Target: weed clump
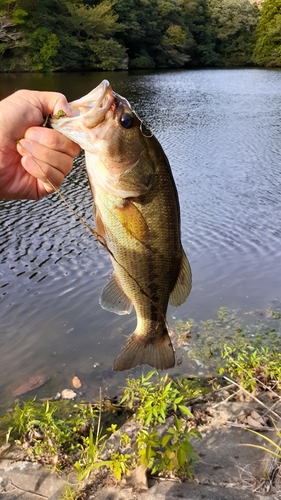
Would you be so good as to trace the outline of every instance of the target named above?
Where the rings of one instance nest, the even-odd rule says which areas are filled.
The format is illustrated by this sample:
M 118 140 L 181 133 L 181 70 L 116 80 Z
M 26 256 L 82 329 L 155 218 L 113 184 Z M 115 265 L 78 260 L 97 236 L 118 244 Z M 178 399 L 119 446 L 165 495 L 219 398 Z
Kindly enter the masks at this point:
M 25 453 L 27 459 L 51 466 L 57 470 L 69 470 L 74 468 L 78 474 L 78 482 L 87 479 L 94 470 L 104 468 L 113 473 L 117 480 L 140 465 L 153 474 L 165 476 L 173 473 L 182 479 L 191 478 L 194 472 L 192 468 L 197 456 L 191 443 L 191 437 L 200 437 L 200 433 L 190 423 L 194 417 L 187 405 L 190 398 L 200 394 L 199 389 L 193 389 L 181 381 L 170 379 L 166 374 L 163 378 L 154 370 L 136 380 L 129 379 L 119 402 L 111 406 L 111 418 L 114 419 L 114 413 L 122 411 L 132 417 L 134 432 L 129 434 L 118 428 L 118 424 L 114 423 L 104 429 L 104 423 L 108 416 L 108 401 L 102 399 L 96 404 L 50 401 L 39 403 L 34 400 L 18 403 L 10 416 L 9 425 L 6 435 L 6 441 L 14 441 Z
M 221 307 L 217 314 L 217 318 L 196 323 L 190 320 L 185 324 L 179 321 L 178 328 L 179 334 L 188 329 L 194 339 L 189 342 L 188 357 L 198 361 L 215 375 L 227 375 L 248 391 L 252 392 L 266 389 L 279 390 L 281 386 L 281 314 L 277 311 L 268 310 L 244 313 L 244 316 Z

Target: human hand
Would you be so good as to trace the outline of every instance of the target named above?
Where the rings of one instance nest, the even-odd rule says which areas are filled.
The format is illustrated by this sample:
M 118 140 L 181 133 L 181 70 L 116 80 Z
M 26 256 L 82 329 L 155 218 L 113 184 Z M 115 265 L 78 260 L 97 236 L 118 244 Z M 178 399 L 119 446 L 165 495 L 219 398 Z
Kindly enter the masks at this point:
M 60 186 L 66 175 L 70 172 L 74 158 L 80 151 L 79 146 L 55 130 L 42 127 L 45 117 L 49 114 L 55 114 L 62 109 L 67 115 L 72 116 L 67 101 L 63 94 L 52 92 L 44 92 L 24 90 L 19 90 L 0 102 L 0 197 L 8 199 L 30 199 L 39 200 L 44 196 L 51 193 Z

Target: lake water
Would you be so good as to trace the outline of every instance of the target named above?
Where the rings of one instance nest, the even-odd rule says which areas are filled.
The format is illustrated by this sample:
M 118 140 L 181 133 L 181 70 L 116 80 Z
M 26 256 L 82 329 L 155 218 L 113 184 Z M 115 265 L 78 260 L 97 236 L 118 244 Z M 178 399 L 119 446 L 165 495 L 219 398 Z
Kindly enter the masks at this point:
M 203 320 L 214 316 L 220 306 L 245 312 L 268 307 L 280 308 L 281 294 L 281 71 L 253 69 L 233 70 L 209 70 L 33 75 L 25 74 L 1 75 L 0 99 L 19 88 L 61 91 L 71 100 L 86 94 L 106 77 L 114 89 L 128 99 L 142 119 L 152 129 L 169 158 L 179 193 L 182 221 L 182 241 L 193 270 L 193 289 L 186 303 L 177 309 L 171 307 L 167 313 L 170 324 L 179 319 Z M 85 398 L 94 397 L 101 385 L 114 394 L 131 373 L 140 375 L 142 368 L 123 373 L 112 373 L 112 363 L 128 336 L 135 328 L 135 313 L 127 317 L 112 314 L 99 307 L 99 295 L 111 271 L 108 255 L 55 193 L 39 202 L 19 201 L 0 201 L 0 344 L 1 348 L 0 393 L 2 401 L 8 400 L 15 389 L 30 377 L 40 374 L 50 379 L 40 394 L 48 397 L 71 385 L 72 376 L 79 376 Z M 92 202 L 82 155 L 60 190 L 74 209 L 92 225 Z M 177 371 L 196 373 L 196 367 L 187 361 Z

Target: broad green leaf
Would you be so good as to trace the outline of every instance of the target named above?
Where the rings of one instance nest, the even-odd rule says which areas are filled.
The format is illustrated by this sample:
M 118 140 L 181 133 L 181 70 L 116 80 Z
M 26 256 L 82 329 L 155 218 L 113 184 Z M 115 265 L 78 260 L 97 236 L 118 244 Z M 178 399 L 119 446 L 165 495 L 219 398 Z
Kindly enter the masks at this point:
M 193 414 L 191 412 L 186 406 L 180 405 L 178 407 L 179 409 L 183 414 L 193 418 Z

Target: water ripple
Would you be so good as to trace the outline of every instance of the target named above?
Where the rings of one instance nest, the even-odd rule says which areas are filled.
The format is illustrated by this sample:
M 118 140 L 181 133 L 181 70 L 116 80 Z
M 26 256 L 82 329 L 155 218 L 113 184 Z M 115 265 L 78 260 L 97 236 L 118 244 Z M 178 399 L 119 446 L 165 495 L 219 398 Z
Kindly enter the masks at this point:
M 109 74 L 114 89 L 127 97 L 143 120 L 150 126 L 161 143 L 170 161 L 179 193 L 182 223 L 182 241 L 192 266 L 193 276 L 193 289 L 189 299 L 176 313 L 182 317 L 206 318 L 221 306 L 255 308 L 280 296 L 281 254 L 281 99 L 280 88 L 281 72 L 266 70 L 200 70 Z M 110 258 L 93 236 L 69 210 L 56 193 L 38 202 L 0 201 L 0 340 L 2 357 L 0 393 L 15 387 L 17 381 L 44 369 L 50 374 L 58 372 L 65 378 L 76 370 L 91 374 L 94 359 L 97 363 L 91 385 L 99 384 L 104 378 L 113 385 L 125 379 L 120 375 L 111 375 L 112 362 L 126 336 L 134 330 L 136 316 L 119 317 L 101 309 L 97 300 L 111 270 Z M 62 193 L 73 208 L 92 226 L 92 199 L 84 166 L 84 159 L 82 155 L 77 158 L 74 169 L 63 184 Z M 108 75 L 72 75 L 73 85 L 69 92 L 87 92 Z M 50 77 L 52 91 L 57 81 L 59 91 L 67 92 L 60 82 L 64 75 Z

